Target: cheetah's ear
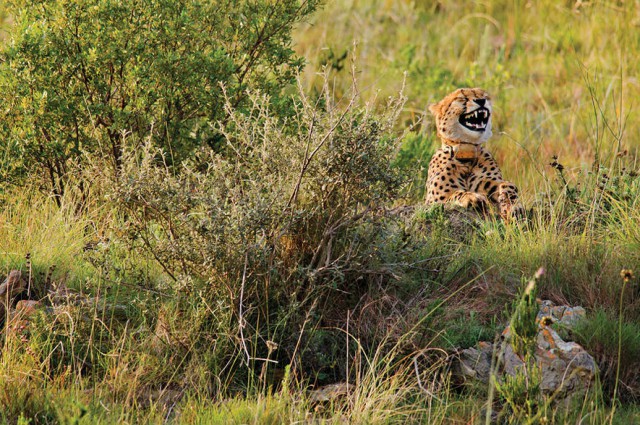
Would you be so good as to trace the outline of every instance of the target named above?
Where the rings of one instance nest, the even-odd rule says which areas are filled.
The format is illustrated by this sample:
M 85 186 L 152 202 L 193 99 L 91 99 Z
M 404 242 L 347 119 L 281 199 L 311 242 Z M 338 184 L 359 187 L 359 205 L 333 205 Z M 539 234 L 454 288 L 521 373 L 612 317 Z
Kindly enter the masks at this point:
M 439 115 L 441 111 L 441 107 L 440 103 L 433 103 L 428 106 L 428 110 L 435 116 Z

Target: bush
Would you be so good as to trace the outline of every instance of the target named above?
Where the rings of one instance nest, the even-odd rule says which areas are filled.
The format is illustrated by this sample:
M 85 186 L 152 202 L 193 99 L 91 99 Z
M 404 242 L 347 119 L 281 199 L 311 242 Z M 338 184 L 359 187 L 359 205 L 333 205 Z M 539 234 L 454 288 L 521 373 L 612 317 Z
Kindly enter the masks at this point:
M 395 161 L 395 165 L 402 169 L 410 170 L 415 176 L 409 189 L 408 194 L 414 199 L 423 199 L 427 178 L 427 174 L 429 162 L 432 156 L 439 147 L 439 140 L 433 140 L 433 134 L 430 138 L 421 133 L 408 133 L 403 140 L 401 148 Z
M 178 164 L 199 147 L 208 145 L 214 148 L 221 138 L 209 124 L 225 119 L 222 86 L 226 87 L 228 102 L 240 110 L 248 106 L 247 89 L 258 89 L 265 93 L 280 112 L 287 111 L 287 98 L 281 96 L 282 88 L 291 83 L 304 62 L 290 48 L 292 26 L 315 10 L 319 1 L 286 0 L 275 2 L 266 0 L 233 2 L 187 1 L 114 2 L 107 0 L 86 0 L 70 2 L 59 0 L 14 0 L 7 11 L 16 19 L 10 30 L 10 38 L 0 55 L 0 101 L 3 106 L 0 118 L 3 179 L 40 172 L 55 195 L 62 195 L 75 166 L 84 162 L 87 154 L 99 156 L 103 167 L 122 168 L 124 148 L 135 149 L 149 136 L 154 145 L 168 152 L 167 160 Z
M 395 197 L 403 181 L 390 162 L 396 150 L 396 137 L 390 132 L 404 99 L 392 100 L 381 116 L 366 106 L 360 106 L 355 86 L 349 98 L 333 101 L 326 85 L 323 97 L 315 102 L 303 95 L 291 119 L 283 118 L 273 112 L 271 99 L 266 94 L 251 94 L 250 107 L 243 114 L 233 107 L 233 98 L 227 95 L 228 122 L 216 128 L 225 136 L 224 154 L 202 149 L 195 160 L 184 164 L 179 174 L 161 164 L 159 153 L 149 145 L 142 151 L 126 150 L 121 177 L 112 198 L 127 211 L 132 241 L 145 247 L 175 281 L 181 297 L 192 303 L 203 302 L 232 309 L 235 354 L 252 366 L 269 358 L 274 348 L 266 342 L 278 342 L 276 356 L 288 362 L 296 355 L 300 329 L 317 314 L 312 305 L 322 304 L 331 289 L 341 289 L 327 305 L 344 303 L 344 291 L 366 286 L 372 276 L 388 276 L 392 273 L 376 262 L 376 243 L 380 233 L 362 230 L 382 221 L 388 200 Z

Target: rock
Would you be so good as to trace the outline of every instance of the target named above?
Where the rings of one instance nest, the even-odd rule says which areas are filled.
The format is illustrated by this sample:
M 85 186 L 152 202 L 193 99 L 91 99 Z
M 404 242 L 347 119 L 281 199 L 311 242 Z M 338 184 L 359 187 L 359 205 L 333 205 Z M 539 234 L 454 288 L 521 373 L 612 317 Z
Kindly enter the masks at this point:
M 27 317 L 33 314 L 36 310 L 42 306 L 42 304 L 40 301 L 30 300 L 20 300 L 16 305 L 15 314 L 23 317 Z
M 537 322 L 543 322 L 545 318 L 550 319 L 554 323 L 558 323 L 563 326 L 572 329 L 575 325 L 578 322 L 586 316 L 586 312 L 583 307 L 556 306 L 549 300 L 539 301 L 540 307 L 537 318 Z
M 7 335 L 18 334 L 23 332 L 28 328 L 30 319 L 37 310 L 42 307 L 42 303 L 34 300 L 19 300 L 14 310 L 10 310 L 9 321 L 7 328 Z
M 8 275 L 2 284 L 0 284 L 0 323 L 4 322 L 6 312 L 10 310 L 14 297 L 24 291 L 26 287 L 26 283 L 22 277 L 22 273 L 18 270 L 12 270 Z
M 458 355 L 458 362 L 459 374 L 467 379 L 473 379 L 478 380 L 484 383 L 488 383 L 490 377 L 493 348 L 493 344 L 485 342 L 478 343 L 479 349 L 473 348 L 468 348 L 460 351 Z
M 544 394 L 565 398 L 589 387 L 595 378 L 597 367 L 594 358 L 577 343 L 564 341 L 550 325 L 555 322 L 571 329 L 586 313 L 582 307 L 556 306 L 549 301 L 541 301 L 537 318 L 539 329 L 536 340 L 535 360 L 542 374 L 540 388 Z M 469 348 L 458 352 L 453 374 L 465 380 L 475 380 L 485 383 L 489 382 L 493 353 L 499 354 L 497 372 L 498 376 L 515 376 L 518 371 L 525 369 L 525 363 L 507 342 L 510 334 L 508 326 L 502 334 L 502 343 L 497 347 L 489 342 L 480 342 L 477 348 Z
M 349 384 L 344 382 L 338 383 L 324 386 L 314 390 L 310 391 L 309 397 L 309 401 L 312 403 L 330 402 L 348 395 L 350 388 Z
M 12 270 L 2 284 L 0 284 L 0 303 L 4 306 L 7 299 L 12 299 L 16 295 L 22 292 L 26 287 L 26 282 L 22 278 L 22 273 L 18 270 Z
M 514 376 L 520 371 L 525 370 L 525 363 L 522 359 L 514 350 L 511 344 L 506 343 L 503 349 L 504 352 L 501 361 L 503 367 L 504 373 L 510 376 Z
M 594 358 L 575 342 L 565 342 L 552 328 L 545 327 L 538 332 L 537 341 L 536 360 L 541 369 L 542 375 L 541 391 L 550 394 L 557 393 L 561 395 L 567 395 L 574 391 L 588 388 L 594 379 L 597 372 L 597 367 Z

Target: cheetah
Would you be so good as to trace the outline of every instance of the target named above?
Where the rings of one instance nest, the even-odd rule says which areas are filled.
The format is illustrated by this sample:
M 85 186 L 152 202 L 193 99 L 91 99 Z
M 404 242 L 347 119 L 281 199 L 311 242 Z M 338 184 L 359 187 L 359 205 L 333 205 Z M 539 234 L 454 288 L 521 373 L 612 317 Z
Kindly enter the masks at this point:
M 478 88 L 462 88 L 456 90 L 437 103 L 429 106 L 429 110 L 435 117 L 438 135 L 443 144 L 436 152 L 430 161 L 426 186 L 426 204 L 449 203 L 466 208 L 472 208 L 487 212 L 489 202 L 498 207 L 501 217 L 506 220 L 523 217 L 524 209 L 519 200 L 517 187 L 512 183 L 504 181 L 497 163 L 483 145 L 492 135 L 491 115 L 492 111 L 491 98 L 487 92 Z

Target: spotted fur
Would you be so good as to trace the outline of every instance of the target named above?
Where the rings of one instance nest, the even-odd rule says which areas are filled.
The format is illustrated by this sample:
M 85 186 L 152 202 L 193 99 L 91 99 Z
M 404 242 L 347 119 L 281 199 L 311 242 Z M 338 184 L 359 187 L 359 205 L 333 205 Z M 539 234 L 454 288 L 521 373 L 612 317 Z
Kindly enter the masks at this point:
M 426 187 L 426 204 L 451 203 L 466 208 L 473 208 L 486 211 L 490 204 L 495 205 L 504 219 L 523 216 L 524 210 L 519 200 L 516 186 L 512 183 L 504 181 L 500 170 L 495 160 L 483 145 L 491 136 L 491 99 L 488 93 L 478 88 L 463 88 L 452 92 L 441 101 L 428 108 L 435 117 L 437 133 L 442 142 L 442 146 L 434 155 L 429 165 L 428 176 Z

